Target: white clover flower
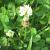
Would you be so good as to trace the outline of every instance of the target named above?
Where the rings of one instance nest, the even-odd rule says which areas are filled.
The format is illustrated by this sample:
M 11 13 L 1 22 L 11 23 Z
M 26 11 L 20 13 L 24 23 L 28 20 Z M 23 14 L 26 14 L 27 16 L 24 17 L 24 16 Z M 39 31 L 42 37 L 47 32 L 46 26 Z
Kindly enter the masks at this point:
M 28 5 L 23 5 L 25 6 L 20 6 L 20 12 L 19 10 L 20 16 L 28 15 L 27 16 L 33 15 L 32 14 L 32 8 Z
M 6 34 L 6 36 L 11 37 L 13 37 L 14 33 L 12 30 L 9 30 Z
M 23 21 L 29 21 L 29 17 L 25 17 L 24 16 Z
M 29 18 L 28 17 L 24 17 L 22 21 L 22 26 L 24 27 L 28 27 L 29 25 Z

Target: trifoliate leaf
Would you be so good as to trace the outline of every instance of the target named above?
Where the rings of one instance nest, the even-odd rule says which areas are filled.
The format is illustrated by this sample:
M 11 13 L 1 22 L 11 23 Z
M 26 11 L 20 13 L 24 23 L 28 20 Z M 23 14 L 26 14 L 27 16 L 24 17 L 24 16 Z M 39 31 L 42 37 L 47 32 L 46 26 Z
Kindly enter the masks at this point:
M 35 35 L 37 36 L 33 37 L 33 42 L 37 42 L 38 41 L 42 38 L 41 37 L 40 35 Z

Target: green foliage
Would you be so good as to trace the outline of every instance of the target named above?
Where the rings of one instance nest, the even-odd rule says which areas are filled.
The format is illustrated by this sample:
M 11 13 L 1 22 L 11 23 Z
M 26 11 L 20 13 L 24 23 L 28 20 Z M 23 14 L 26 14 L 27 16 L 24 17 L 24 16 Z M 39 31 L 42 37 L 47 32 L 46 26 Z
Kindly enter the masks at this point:
M 50 46 L 50 0 L 0 0 L 0 50 L 50 50 L 50 49 L 48 49 Z M 32 14 L 33 15 L 29 16 L 29 26 L 27 27 L 23 27 L 22 25 L 22 21 L 24 17 L 24 15 L 22 16 L 19 15 L 20 6 L 24 6 L 22 5 L 29 5 L 32 9 Z M 6 32 L 7 34 L 9 30 L 13 31 L 14 33 L 13 37 L 7 37 L 6 34 Z M 27 26 L 28 21 L 25 22 L 24 20 L 25 24 L 26 23 Z
M 32 36 L 29 42 L 27 50 L 31 50 L 32 42 Z
M 7 38 L 5 37 L 1 37 L 0 40 L 0 45 L 5 46 L 9 45 L 7 43 Z

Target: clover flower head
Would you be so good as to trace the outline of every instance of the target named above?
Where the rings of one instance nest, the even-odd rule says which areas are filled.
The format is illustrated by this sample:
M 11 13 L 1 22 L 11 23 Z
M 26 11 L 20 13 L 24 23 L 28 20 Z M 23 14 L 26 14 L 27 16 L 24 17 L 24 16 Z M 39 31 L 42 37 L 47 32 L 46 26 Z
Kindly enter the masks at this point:
M 24 17 L 22 21 L 22 26 L 24 27 L 28 27 L 29 25 L 29 18 L 28 17 Z
M 32 15 L 32 8 L 28 5 L 23 5 L 25 6 L 20 6 L 20 11 L 19 12 L 20 16 L 24 16 L 25 15 L 29 16 Z
M 11 30 L 9 30 L 6 34 L 6 36 L 11 37 L 15 36 L 14 35 L 14 32 Z

